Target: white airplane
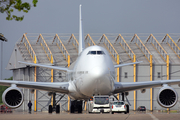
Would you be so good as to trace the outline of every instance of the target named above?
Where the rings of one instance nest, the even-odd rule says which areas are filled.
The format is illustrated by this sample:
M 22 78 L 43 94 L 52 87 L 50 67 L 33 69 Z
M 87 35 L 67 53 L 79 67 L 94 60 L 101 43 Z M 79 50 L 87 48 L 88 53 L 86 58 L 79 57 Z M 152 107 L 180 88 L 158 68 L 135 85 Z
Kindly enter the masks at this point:
M 176 80 L 167 80 L 139 82 L 115 82 L 115 68 L 121 67 L 123 66 L 137 64 L 142 62 L 137 62 L 117 65 L 113 65 L 111 58 L 107 50 L 102 47 L 98 46 L 91 46 L 85 49 L 82 32 L 81 6 L 80 4 L 80 18 L 79 41 L 79 55 L 76 61 L 69 68 L 65 68 L 57 66 L 53 66 L 38 64 L 23 62 L 18 62 L 27 65 L 34 66 L 43 67 L 67 72 L 69 77 L 69 82 L 53 82 L 55 83 L 47 82 L 38 82 L 18 81 L 0 80 L 0 85 L 7 86 L 11 86 L 5 90 L 2 96 L 3 101 L 5 105 L 11 108 L 16 108 L 22 105 L 23 99 L 23 94 L 19 87 L 21 88 L 34 89 L 48 91 L 52 93 L 62 93 L 66 94 L 75 100 L 87 100 L 95 95 L 113 95 L 119 93 L 124 93 L 129 91 L 138 90 L 162 86 L 158 94 L 158 98 L 157 100 L 160 105 L 166 108 L 170 108 L 174 106 L 177 102 L 178 97 L 177 93 L 173 88 L 167 85 L 180 84 L 180 79 Z M 82 113 L 82 104 L 76 104 L 79 102 L 77 101 L 71 103 L 71 112 L 75 112 L 73 111 L 78 108 L 78 112 Z M 50 104 L 49 110 L 50 114 L 52 111 L 52 107 Z

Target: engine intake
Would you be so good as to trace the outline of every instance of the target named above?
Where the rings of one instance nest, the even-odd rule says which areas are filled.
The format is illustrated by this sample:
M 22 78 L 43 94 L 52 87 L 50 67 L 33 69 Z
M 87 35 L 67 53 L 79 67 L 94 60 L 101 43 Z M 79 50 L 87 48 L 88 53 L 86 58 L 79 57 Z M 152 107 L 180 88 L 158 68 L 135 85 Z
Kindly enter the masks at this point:
M 2 96 L 2 100 L 4 104 L 10 108 L 12 108 L 13 109 L 18 107 L 21 106 L 22 102 L 23 104 L 23 94 L 19 88 L 15 87 L 9 87 L 9 88 L 5 90 Z
M 167 108 L 171 108 L 172 107 L 177 103 L 178 99 L 176 98 L 178 98 L 178 94 L 177 93 L 173 88 L 168 86 L 165 86 L 159 90 L 158 97 L 157 96 L 158 99 L 157 100 L 160 106 L 161 105 L 163 107 Z

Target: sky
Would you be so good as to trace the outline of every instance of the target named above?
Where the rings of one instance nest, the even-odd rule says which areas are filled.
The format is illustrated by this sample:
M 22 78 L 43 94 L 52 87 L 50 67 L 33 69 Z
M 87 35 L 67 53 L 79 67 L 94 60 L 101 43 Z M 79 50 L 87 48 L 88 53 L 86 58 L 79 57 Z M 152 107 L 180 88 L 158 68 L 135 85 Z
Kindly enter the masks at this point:
M 7 65 L 13 50 L 16 42 L 22 37 L 24 33 L 78 33 L 79 29 L 79 5 L 82 4 L 82 8 L 83 28 L 84 33 L 131 33 L 180 33 L 180 8 L 179 10 L 180 0 L 39 0 L 36 7 L 32 7 L 28 13 L 20 13 L 15 11 L 13 14 L 25 16 L 23 22 L 11 21 L 6 21 L 6 16 L 8 15 L 0 13 L 0 33 L 3 33 L 8 40 L 8 42 L 3 42 L 3 57 L 0 56 L 0 60 L 3 60 L 3 71 L 0 70 L 3 74 L 2 78 L 8 78 L 12 76 L 12 71 L 5 69 Z M 29 2 L 33 0 L 28 0 Z M 1 45 L 0 48 L 1 51 Z

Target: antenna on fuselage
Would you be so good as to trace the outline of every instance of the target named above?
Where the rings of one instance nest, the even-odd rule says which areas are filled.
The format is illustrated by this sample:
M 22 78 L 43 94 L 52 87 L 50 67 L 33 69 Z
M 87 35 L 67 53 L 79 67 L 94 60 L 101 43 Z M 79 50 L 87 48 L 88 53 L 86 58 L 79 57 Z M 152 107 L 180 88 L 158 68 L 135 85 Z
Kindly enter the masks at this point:
M 84 40 L 82 29 L 82 21 L 81 8 L 82 5 L 80 3 L 79 10 L 79 47 L 78 54 L 79 54 L 83 51 L 85 47 L 84 41 L 83 38 Z

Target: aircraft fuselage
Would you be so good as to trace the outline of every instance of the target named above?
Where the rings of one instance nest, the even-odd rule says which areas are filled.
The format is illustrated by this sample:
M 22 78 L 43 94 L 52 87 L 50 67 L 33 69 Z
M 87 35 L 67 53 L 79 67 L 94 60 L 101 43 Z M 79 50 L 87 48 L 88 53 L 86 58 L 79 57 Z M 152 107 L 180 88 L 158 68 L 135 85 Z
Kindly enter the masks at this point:
M 94 96 L 92 95 L 110 95 L 114 89 L 115 69 L 110 56 L 109 55 L 108 51 L 103 48 L 104 47 L 96 46 L 93 46 L 86 48 L 80 55 L 77 60 L 75 65 L 73 71 L 69 73 L 69 77 L 71 85 L 69 85 L 75 89 L 70 90 L 70 94 L 69 95 L 76 99 L 88 97 L 87 98 Z

